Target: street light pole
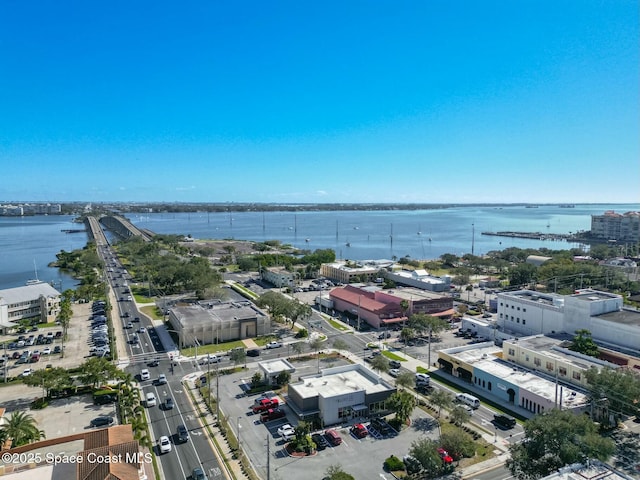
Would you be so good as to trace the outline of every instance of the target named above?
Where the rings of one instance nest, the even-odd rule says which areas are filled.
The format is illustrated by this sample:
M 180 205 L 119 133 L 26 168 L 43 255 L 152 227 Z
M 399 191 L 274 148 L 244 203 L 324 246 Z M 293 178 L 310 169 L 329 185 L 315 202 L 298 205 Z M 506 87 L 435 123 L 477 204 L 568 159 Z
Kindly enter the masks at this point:
M 242 454 L 241 447 L 241 428 L 240 421 L 242 417 L 238 416 L 237 419 L 237 429 L 238 449 L 238 454 L 240 455 Z

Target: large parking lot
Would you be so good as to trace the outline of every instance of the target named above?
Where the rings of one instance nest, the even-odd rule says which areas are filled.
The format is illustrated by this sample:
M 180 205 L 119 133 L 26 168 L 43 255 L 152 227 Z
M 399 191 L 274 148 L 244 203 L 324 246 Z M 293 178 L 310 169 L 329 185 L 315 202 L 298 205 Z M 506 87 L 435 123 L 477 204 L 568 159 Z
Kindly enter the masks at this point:
M 327 468 L 332 465 L 341 464 L 346 471 L 353 474 L 358 478 L 392 478 L 383 469 L 383 461 L 393 454 L 400 457 L 407 454 L 412 442 L 425 436 L 432 438 L 438 438 L 438 428 L 432 418 L 419 409 L 415 409 L 412 416 L 412 425 L 395 437 L 383 438 L 375 438 L 370 435 L 360 440 L 349 433 L 349 425 L 340 425 L 331 427 L 338 431 L 343 440 L 341 445 L 334 447 L 330 446 L 314 455 L 307 457 L 290 457 L 283 447 L 285 443 L 277 433 L 278 428 L 288 422 L 294 426 L 298 423 L 287 406 L 283 407 L 288 417 L 264 424 L 259 421 L 259 414 L 252 414 L 251 407 L 258 396 L 244 396 L 244 391 L 252 376 L 257 370 L 257 366 L 249 364 L 249 368 L 243 372 L 220 377 L 220 405 L 234 431 L 240 430 L 240 441 L 244 451 L 261 477 L 266 478 L 267 452 L 267 440 L 270 445 L 270 461 L 272 478 L 322 478 Z M 314 361 L 295 362 L 296 371 L 293 376 L 292 381 L 303 375 L 316 373 L 318 362 Z M 338 366 L 342 362 L 335 362 L 331 366 Z M 321 365 L 322 369 L 330 365 Z

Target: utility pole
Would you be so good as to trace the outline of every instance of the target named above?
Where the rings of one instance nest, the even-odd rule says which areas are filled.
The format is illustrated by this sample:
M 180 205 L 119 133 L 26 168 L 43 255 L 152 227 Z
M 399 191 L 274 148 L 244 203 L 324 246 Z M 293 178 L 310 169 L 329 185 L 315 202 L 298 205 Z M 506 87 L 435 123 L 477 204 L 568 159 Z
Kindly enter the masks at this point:
M 220 399 L 219 392 L 219 362 L 217 362 L 216 365 L 216 425 L 219 425 L 220 405 L 219 404 Z
M 266 444 L 267 450 L 267 480 L 270 480 L 270 439 L 268 434 L 267 436 L 267 446 Z

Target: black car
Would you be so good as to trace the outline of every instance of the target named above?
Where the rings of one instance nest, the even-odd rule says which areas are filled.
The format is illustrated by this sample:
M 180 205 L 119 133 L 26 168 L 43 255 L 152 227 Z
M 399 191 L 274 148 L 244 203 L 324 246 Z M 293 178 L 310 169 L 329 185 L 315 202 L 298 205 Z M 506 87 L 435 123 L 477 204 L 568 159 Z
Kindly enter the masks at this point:
M 90 425 L 93 427 L 109 426 L 109 425 L 113 424 L 114 421 L 112 417 L 106 416 L 99 416 L 90 421 Z
M 155 367 L 159 366 L 159 361 L 157 360 L 153 360 L 147 363 L 148 368 L 149 367 Z
M 173 409 L 175 404 L 174 403 L 173 399 L 171 397 L 167 397 L 164 405 L 165 410 L 169 410 Z
M 311 436 L 311 437 L 313 441 L 316 445 L 316 449 L 319 451 L 323 450 L 329 446 L 329 445 L 324 435 L 318 434 L 320 433 L 316 433 Z
M 177 437 L 179 442 L 183 443 L 188 441 L 189 437 L 188 431 L 184 424 L 179 424 L 177 428 Z
M 246 352 L 246 355 L 252 357 L 256 357 L 260 355 L 260 350 L 258 349 L 251 349 Z

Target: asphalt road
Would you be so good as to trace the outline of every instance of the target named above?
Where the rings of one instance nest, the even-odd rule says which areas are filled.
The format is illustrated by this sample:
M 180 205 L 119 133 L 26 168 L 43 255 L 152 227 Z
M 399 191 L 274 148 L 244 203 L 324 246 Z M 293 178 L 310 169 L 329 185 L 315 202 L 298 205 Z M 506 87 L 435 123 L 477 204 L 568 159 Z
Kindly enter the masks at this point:
M 156 444 L 154 451 L 158 458 L 166 479 L 191 478 L 191 471 L 198 466 L 202 467 L 211 479 L 221 476 L 221 468 L 181 381 L 184 376 L 192 373 L 196 370 L 191 362 L 181 362 L 172 367 L 166 350 L 153 324 L 147 317 L 137 310 L 135 302 L 128 300 L 131 279 L 107 246 L 103 246 L 102 253 L 107 262 L 108 279 L 117 301 L 117 312 L 114 308 L 114 329 L 120 329 L 116 336 L 126 340 L 126 353 L 131 365 L 125 369 L 139 380 L 144 398 L 147 392 L 154 392 L 157 399 L 157 406 L 147 408 L 151 435 Z M 162 435 L 168 436 L 172 443 L 172 449 L 170 453 L 160 454 L 157 442 Z M 189 441 L 179 444 L 176 433 L 179 424 L 185 425 L 189 432 Z M 142 368 L 149 368 L 151 375 L 151 380 L 141 381 L 139 375 Z M 157 385 L 157 379 L 160 372 L 167 376 L 167 385 Z M 164 407 L 164 403 L 169 396 L 174 400 L 174 406 L 171 410 Z M 158 360 L 158 367 L 152 367 L 146 365 L 153 360 Z M 131 322 L 134 328 L 126 328 Z

